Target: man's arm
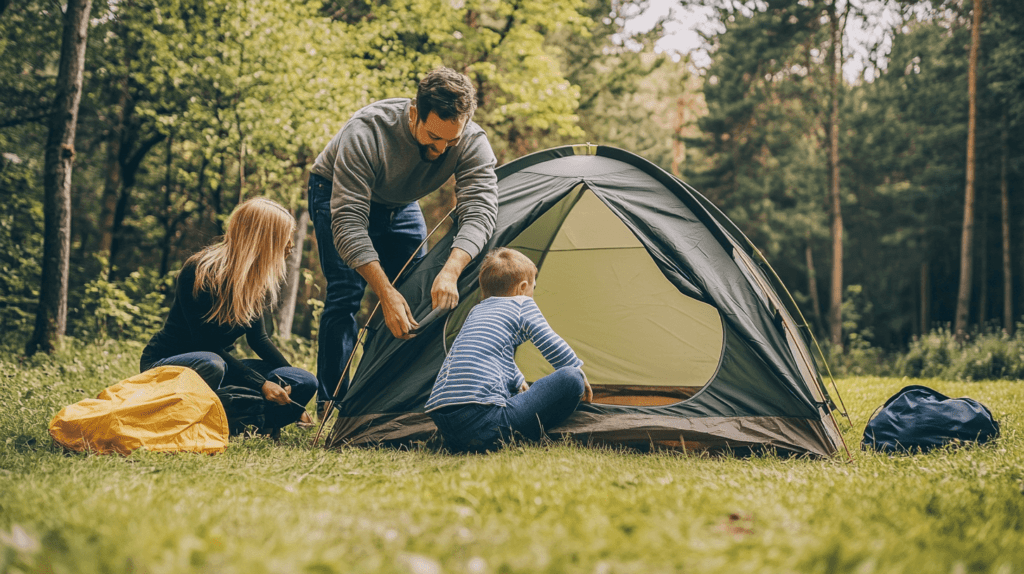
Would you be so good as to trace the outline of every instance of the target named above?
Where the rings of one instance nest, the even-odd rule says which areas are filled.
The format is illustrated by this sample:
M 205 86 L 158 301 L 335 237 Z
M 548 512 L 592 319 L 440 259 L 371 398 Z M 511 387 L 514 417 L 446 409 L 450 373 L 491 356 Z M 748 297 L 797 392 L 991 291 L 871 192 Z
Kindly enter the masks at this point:
M 467 140 L 466 148 L 460 156 L 455 172 L 456 184 L 455 190 L 458 221 L 458 231 L 452 245 L 467 253 L 471 259 L 476 257 L 485 246 L 495 229 L 498 209 L 498 196 L 497 179 L 494 169 L 496 162 L 485 134 L 480 130 Z
M 467 264 L 471 261 L 471 256 L 465 251 L 457 247 L 452 247 L 448 258 L 444 266 L 435 279 L 431 288 L 432 304 L 433 308 L 443 307 L 449 309 L 454 309 L 459 301 L 457 282 Z
M 406 300 L 392 285 L 378 261 L 374 260 L 355 269 L 368 283 L 380 300 L 385 322 L 389 329 L 396 338 L 403 339 L 409 339 L 415 336 L 409 332 L 418 325 Z
M 405 339 L 411 338 L 410 329 L 417 325 L 403 296 L 392 286 L 381 266 L 368 232 L 370 207 L 372 194 L 371 187 L 374 177 L 374 166 L 379 164 L 379 158 L 374 154 L 377 147 L 371 131 L 359 121 L 353 119 L 343 129 L 333 169 L 333 181 L 331 205 L 331 225 L 337 251 L 345 264 L 358 272 L 371 287 L 380 300 L 386 325 L 396 338 Z

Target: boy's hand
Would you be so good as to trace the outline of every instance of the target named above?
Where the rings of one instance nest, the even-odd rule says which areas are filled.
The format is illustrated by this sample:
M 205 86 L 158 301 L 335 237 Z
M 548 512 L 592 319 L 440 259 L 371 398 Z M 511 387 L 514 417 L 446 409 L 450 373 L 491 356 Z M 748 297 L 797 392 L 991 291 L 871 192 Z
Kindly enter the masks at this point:
M 580 369 L 582 375 L 584 379 L 584 392 L 581 397 L 581 401 L 587 403 L 591 403 L 593 399 L 593 391 L 591 386 L 584 372 Z
M 525 392 L 529 389 L 529 383 L 528 383 L 524 381 L 519 387 L 519 391 L 520 393 Z
M 275 382 L 269 381 L 265 381 L 262 387 L 262 393 L 265 399 L 278 404 L 285 405 L 289 404 L 291 401 L 290 397 L 291 387 L 290 385 L 283 388 Z

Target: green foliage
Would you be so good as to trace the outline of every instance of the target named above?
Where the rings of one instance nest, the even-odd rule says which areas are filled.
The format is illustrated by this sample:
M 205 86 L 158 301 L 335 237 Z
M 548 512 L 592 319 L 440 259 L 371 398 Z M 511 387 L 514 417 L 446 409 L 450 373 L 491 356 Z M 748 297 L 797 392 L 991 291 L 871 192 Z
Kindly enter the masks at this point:
M 0 125 L 16 125 L 23 122 L 44 122 L 43 116 L 48 112 L 57 73 L 62 15 L 61 5 L 43 1 L 29 0 L 10 3 L 0 18 L 0 109 Z
M 39 195 L 38 181 L 34 177 L 33 167 L 28 161 L 13 154 L 6 154 L 0 160 L 0 333 L 4 333 L 2 347 L 10 345 L 19 346 L 29 335 L 34 324 L 34 309 L 38 302 L 42 252 L 43 213 Z
M 95 279 L 86 284 L 80 299 L 74 307 L 75 331 L 71 334 L 83 339 L 103 340 L 109 338 L 145 341 L 160 328 L 169 310 L 165 305 L 166 294 L 173 286 L 173 277 L 160 277 L 154 270 L 139 270 L 131 273 L 122 280 L 112 282 L 102 278 Z
M 1019 330 L 1017 335 L 1010 337 L 999 331 L 993 331 L 977 334 L 968 338 L 964 343 L 959 343 L 948 329 L 938 329 L 912 341 L 908 351 L 897 363 L 897 372 L 909 377 L 939 377 L 964 381 L 973 381 L 1011 379 L 1024 379 L 1024 339 Z
M 724 211 L 765 254 L 798 299 L 809 299 L 805 250 L 809 247 L 821 252 L 830 245 L 826 206 L 827 174 L 825 126 L 827 122 L 828 80 L 826 60 L 827 36 L 822 28 L 824 2 L 791 2 L 775 1 L 757 3 L 753 10 L 740 9 L 733 3 L 722 3 L 717 15 L 725 31 L 710 38 L 714 58 L 704 74 L 703 93 L 708 113 L 700 119 L 701 137 L 687 141 L 707 158 L 703 165 L 689 165 L 687 175 L 695 186 Z M 820 260 L 817 268 L 828 269 Z
M 135 372 L 141 344 L 75 344 L 25 362 L 0 355 L 0 504 L 0 572 L 385 572 L 522 573 L 825 572 L 835 573 L 1012 572 L 1024 569 L 1024 434 L 1024 402 L 1017 382 L 960 383 L 936 379 L 921 382 L 951 396 L 969 395 L 989 406 L 1002 425 L 1003 436 L 984 447 L 942 449 L 920 456 L 888 456 L 858 450 L 861 431 L 873 410 L 909 381 L 898 379 L 858 378 L 838 381 L 854 424 L 840 423 L 852 460 L 781 459 L 771 455 L 742 459 L 659 453 L 647 455 L 567 444 L 517 445 L 486 456 L 454 456 L 425 449 L 311 449 L 308 433 L 286 428 L 280 447 L 266 439 L 235 439 L 221 456 L 136 453 L 131 456 L 64 455 L 51 446 L 45 425 L 61 407 L 85 398 Z

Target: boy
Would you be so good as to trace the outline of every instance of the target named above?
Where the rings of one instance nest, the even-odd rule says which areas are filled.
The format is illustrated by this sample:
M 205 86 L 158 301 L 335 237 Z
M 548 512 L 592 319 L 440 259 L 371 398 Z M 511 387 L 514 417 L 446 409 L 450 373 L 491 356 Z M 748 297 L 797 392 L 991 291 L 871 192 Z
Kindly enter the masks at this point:
M 508 248 L 499 248 L 489 253 L 481 263 L 479 279 L 483 299 L 470 313 L 439 373 L 425 408 L 451 449 L 478 451 L 494 447 L 499 440 L 508 440 L 514 431 L 538 441 L 544 429 L 557 425 L 572 413 L 581 401 L 590 402 L 594 394 L 581 368 L 583 363 L 560 337 L 552 331 L 532 298 L 536 284 L 537 267 L 524 255 Z M 527 340 L 531 340 L 556 371 L 529 386 L 513 360 L 516 347 Z

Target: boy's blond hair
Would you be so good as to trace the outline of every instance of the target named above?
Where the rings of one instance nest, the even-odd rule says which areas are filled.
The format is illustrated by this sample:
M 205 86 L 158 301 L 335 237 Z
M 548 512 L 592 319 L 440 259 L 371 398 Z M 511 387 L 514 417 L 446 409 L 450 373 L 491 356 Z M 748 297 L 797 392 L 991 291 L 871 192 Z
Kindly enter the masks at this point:
M 490 251 L 482 261 L 479 273 L 479 281 L 483 297 L 498 296 L 511 296 L 515 294 L 516 287 L 523 281 L 533 281 L 537 270 L 535 264 L 527 257 L 521 253 L 512 249 L 502 247 Z

